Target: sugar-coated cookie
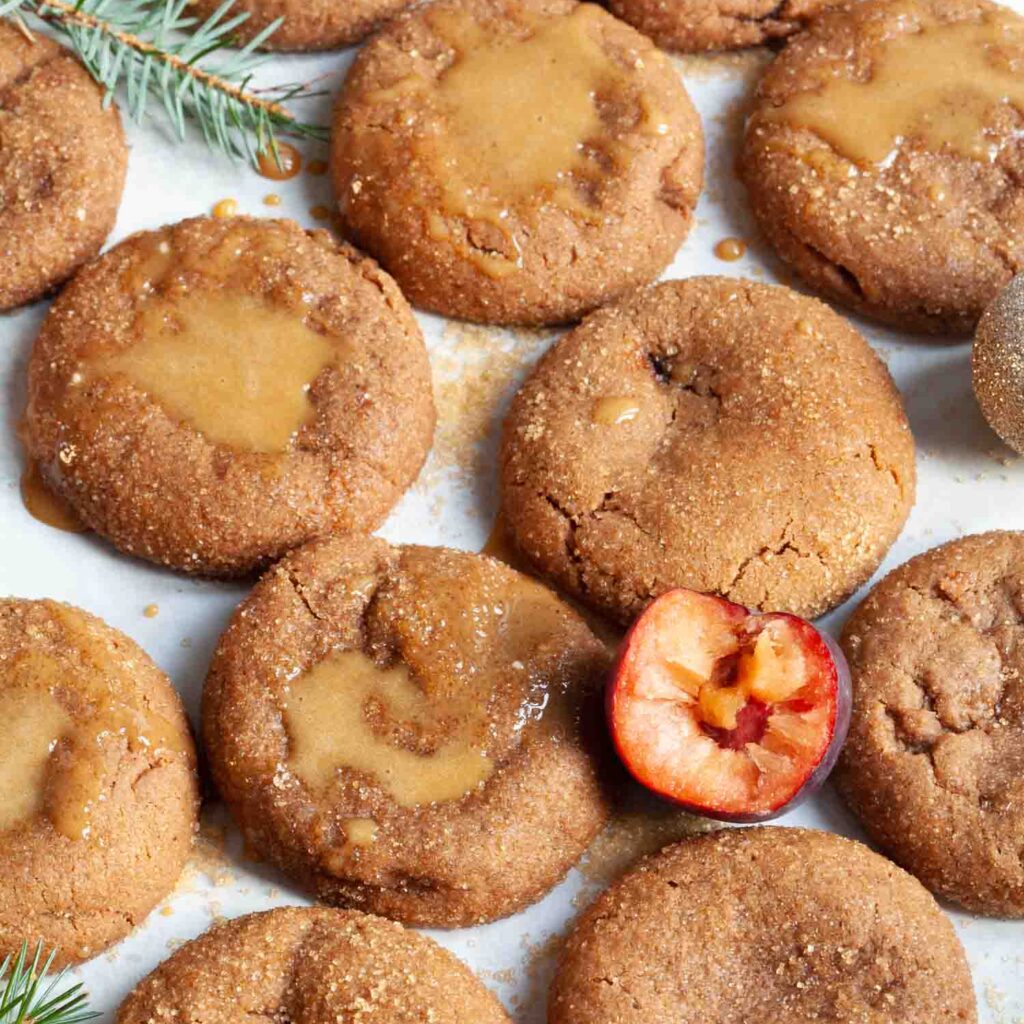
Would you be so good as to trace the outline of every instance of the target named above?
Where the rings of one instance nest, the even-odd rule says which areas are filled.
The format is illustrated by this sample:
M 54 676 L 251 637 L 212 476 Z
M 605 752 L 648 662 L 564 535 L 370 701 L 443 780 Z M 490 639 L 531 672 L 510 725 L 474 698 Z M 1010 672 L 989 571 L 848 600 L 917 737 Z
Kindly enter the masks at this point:
M 376 538 L 353 536 L 311 543 L 271 569 L 237 610 L 215 653 L 204 693 L 204 734 L 212 775 L 251 847 L 325 901 L 427 926 L 463 926 L 507 915 L 544 895 L 578 859 L 607 818 L 606 792 L 600 776 L 600 694 L 608 663 L 607 651 L 579 617 L 542 585 L 485 556 L 436 548 L 391 546 Z
M 691 227 L 703 173 L 703 140 L 699 117 L 669 60 L 640 34 L 599 7 L 566 0 L 467 0 L 425 5 L 395 19 L 360 52 L 346 80 L 335 113 L 332 135 L 332 176 L 346 231 L 393 275 L 412 304 L 456 317 L 496 323 L 542 324 L 569 321 L 659 275 Z
M 842 636 L 854 682 L 854 709 L 849 738 L 835 776 L 838 788 L 876 843 L 935 892 L 977 913 L 1024 918 L 1024 861 L 1021 857 L 1024 807 L 1024 533 L 996 532 L 959 539 L 913 558 L 881 581 L 850 619 Z
M 915 496 L 914 445 L 898 394 L 882 362 L 853 327 L 826 306 L 787 289 L 733 279 L 710 277 L 667 282 L 591 315 L 542 359 L 513 401 L 505 423 L 500 459 L 503 514 L 516 544 L 538 569 L 581 600 L 628 622 L 654 597 L 676 586 L 719 593 L 742 605 L 813 617 L 836 605 L 871 575 L 901 530 Z
M 421 332 L 394 282 L 374 264 L 322 231 L 306 232 L 293 222 L 236 218 L 225 220 L 198 218 L 130 237 L 79 274 L 50 310 L 31 353 L 25 433 L 27 449 L 49 485 L 67 500 L 84 523 L 130 554 L 190 572 L 228 576 L 251 572 L 311 537 L 337 531 L 375 529 L 418 473 L 432 440 L 434 416 L 430 370 Z

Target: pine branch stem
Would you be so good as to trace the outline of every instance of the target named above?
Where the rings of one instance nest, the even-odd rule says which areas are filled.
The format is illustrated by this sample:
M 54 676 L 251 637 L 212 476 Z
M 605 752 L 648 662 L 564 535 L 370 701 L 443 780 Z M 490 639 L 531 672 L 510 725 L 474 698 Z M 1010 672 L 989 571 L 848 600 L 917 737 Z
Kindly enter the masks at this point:
M 283 105 L 256 95 L 161 48 L 137 36 L 119 29 L 109 22 L 79 8 L 76 4 L 58 0 L 39 0 L 33 12 L 43 20 L 57 24 L 71 24 L 103 31 L 140 55 L 151 57 L 157 61 L 169 65 L 178 72 L 218 91 L 249 107 L 262 110 L 268 114 L 286 120 L 292 119 L 290 113 Z

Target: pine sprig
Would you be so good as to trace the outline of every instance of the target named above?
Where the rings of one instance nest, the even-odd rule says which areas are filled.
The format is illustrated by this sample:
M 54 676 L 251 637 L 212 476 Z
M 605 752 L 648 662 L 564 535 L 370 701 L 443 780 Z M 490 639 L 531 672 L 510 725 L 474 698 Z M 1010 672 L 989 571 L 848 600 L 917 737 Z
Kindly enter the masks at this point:
M 325 128 L 301 121 L 288 108 L 289 102 L 316 95 L 305 85 L 287 85 L 263 91 L 252 86 L 254 72 L 268 57 L 255 51 L 275 32 L 283 19 L 273 22 L 240 49 L 227 52 L 235 31 L 250 15 L 230 13 L 235 0 L 227 0 L 205 21 L 184 14 L 190 0 L 0 0 L 0 17 L 32 15 L 57 29 L 91 74 L 105 88 L 105 102 L 110 103 L 117 88 L 124 87 L 127 114 L 138 123 L 151 116 L 156 105 L 162 109 L 178 137 L 184 140 L 190 120 L 197 125 L 207 145 L 234 158 L 244 158 L 255 164 L 260 153 L 276 153 L 279 134 L 325 139 Z
M 80 982 L 65 988 L 66 968 L 44 985 L 44 980 L 54 961 L 55 951 L 45 957 L 42 942 L 36 946 L 34 954 L 30 958 L 28 942 L 24 942 L 15 957 L 8 956 L 0 966 L 0 1024 L 77 1024 L 99 1016 L 87 1008 L 87 997 Z

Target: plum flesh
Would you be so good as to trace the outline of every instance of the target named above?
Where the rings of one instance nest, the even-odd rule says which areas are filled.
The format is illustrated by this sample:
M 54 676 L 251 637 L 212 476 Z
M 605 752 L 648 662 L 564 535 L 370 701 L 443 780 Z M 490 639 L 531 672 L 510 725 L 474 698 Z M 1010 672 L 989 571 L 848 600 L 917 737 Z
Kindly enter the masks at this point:
M 839 646 L 803 619 L 784 613 L 756 613 L 716 596 L 677 588 L 656 599 L 636 621 L 623 642 L 607 689 L 607 715 L 616 750 L 631 774 L 645 787 L 693 812 L 723 821 L 752 822 L 768 820 L 791 809 L 818 789 L 833 769 L 849 725 L 851 694 L 849 671 Z

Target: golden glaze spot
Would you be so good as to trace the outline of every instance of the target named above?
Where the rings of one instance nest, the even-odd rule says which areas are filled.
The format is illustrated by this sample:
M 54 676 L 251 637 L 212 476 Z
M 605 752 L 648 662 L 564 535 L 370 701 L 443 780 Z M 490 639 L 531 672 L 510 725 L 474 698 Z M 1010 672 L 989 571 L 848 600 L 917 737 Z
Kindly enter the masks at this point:
M 0 749 L 0 831 L 19 826 L 45 813 L 56 831 L 72 840 L 89 839 L 93 814 L 110 786 L 109 776 L 122 760 L 118 748 L 152 753 L 183 753 L 187 749 L 181 730 L 141 704 L 127 703 L 111 682 L 117 672 L 106 644 L 97 640 L 71 616 L 58 612 L 68 645 L 75 651 L 75 663 L 67 664 L 43 653 L 28 652 L 5 666 L 0 674 L 0 719 L 5 725 L 5 742 Z
M 0 832 L 31 818 L 41 811 L 51 753 L 71 725 L 71 718 L 48 690 L 38 690 L 34 687 L 6 685 L 0 693 L 0 721 L 4 722 L 4 742 L 0 758 Z
M 714 255 L 719 259 L 730 262 L 741 259 L 745 254 L 747 250 L 747 244 L 741 239 L 731 237 L 722 239 L 714 246 Z
M 406 807 L 460 799 L 489 777 L 493 766 L 480 745 L 485 724 L 486 705 L 469 694 L 464 702 L 437 707 L 414 682 L 403 664 L 383 669 L 360 651 L 347 651 L 328 657 L 292 683 L 284 717 L 290 741 L 289 765 L 297 777 L 314 789 L 323 790 L 331 786 L 338 770 L 344 768 L 368 775 L 387 791 L 399 806 Z M 387 734 L 388 723 L 396 722 L 419 728 L 435 726 L 442 717 L 457 719 L 451 736 L 431 753 L 419 753 L 396 744 Z
M 488 275 L 499 278 L 520 268 L 520 248 L 507 223 L 510 206 L 551 203 L 584 222 L 599 222 L 598 196 L 614 165 L 625 159 L 624 134 L 664 134 L 668 127 L 648 108 L 629 72 L 606 53 L 600 38 L 609 14 L 592 4 L 581 4 L 569 15 L 525 20 L 523 37 L 479 23 L 469 13 L 438 9 L 428 16 L 433 27 L 456 54 L 452 63 L 437 79 L 430 101 L 442 127 L 415 140 L 417 156 L 433 164 L 443 185 L 441 214 L 433 213 L 426 228 L 434 239 L 447 240 Z M 410 77 L 388 88 L 387 96 L 409 105 L 422 103 L 426 81 Z M 450 227 L 445 218 L 471 222 L 472 245 L 464 243 L 464 226 Z
M 238 212 L 238 201 L 232 198 L 225 198 L 214 205 L 211 211 L 213 217 L 219 219 L 225 219 L 236 216 Z
M 354 846 L 368 846 L 376 840 L 379 825 L 371 818 L 352 818 L 344 821 L 344 829 L 348 842 Z
M 22 475 L 20 483 L 20 492 L 25 509 L 37 520 L 49 526 L 71 533 L 85 533 L 89 530 L 78 518 L 67 502 L 48 487 L 37 464 L 33 462 L 28 464 Z
M 265 150 L 259 154 L 257 162 L 259 173 L 265 178 L 277 181 L 290 179 L 298 175 L 302 167 L 302 158 L 300 153 L 295 147 L 288 143 L 278 142 L 276 156 L 272 149 Z
M 761 116 L 815 132 L 847 158 L 863 165 L 883 164 L 906 138 L 920 140 L 932 151 L 946 149 L 973 160 L 989 162 L 997 157 L 999 142 L 985 133 L 999 105 L 1008 104 L 1024 112 L 1024 73 L 1011 70 L 1006 58 L 1024 48 L 1024 27 L 1018 18 L 1001 13 L 986 13 L 980 20 L 944 24 L 925 18 L 919 32 L 904 33 L 880 41 L 872 54 L 871 76 L 864 82 L 842 77 L 830 78 L 817 92 L 800 92 L 778 107 L 767 111 Z M 914 15 L 917 9 L 910 7 L 907 15 Z
M 153 397 L 168 413 L 193 427 L 211 441 L 257 452 L 286 452 L 295 434 L 314 417 L 315 409 L 308 396 L 311 383 L 337 356 L 337 349 L 328 339 L 308 328 L 297 313 L 269 306 L 252 297 L 225 292 L 203 291 L 170 299 L 155 299 L 142 307 L 138 322 L 138 339 L 123 350 L 89 359 L 85 371 L 90 377 L 124 377 Z
M 608 396 L 597 399 L 593 406 L 591 416 L 593 423 L 601 425 L 616 425 L 632 421 L 641 412 L 641 404 L 635 399 L 628 396 Z

